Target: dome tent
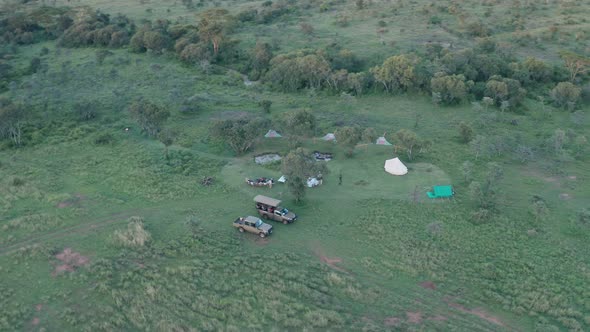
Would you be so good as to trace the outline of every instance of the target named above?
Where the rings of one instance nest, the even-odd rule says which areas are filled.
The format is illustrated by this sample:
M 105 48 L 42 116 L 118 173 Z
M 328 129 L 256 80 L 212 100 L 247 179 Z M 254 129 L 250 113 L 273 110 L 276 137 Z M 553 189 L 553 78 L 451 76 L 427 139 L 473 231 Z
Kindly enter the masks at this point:
M 391 159 L 385 161 L 385 163 L 384 168 L 386 172 L 395 175 L 403 175 L 407 174 L 408 168 L 400 161 L 398 157 Z

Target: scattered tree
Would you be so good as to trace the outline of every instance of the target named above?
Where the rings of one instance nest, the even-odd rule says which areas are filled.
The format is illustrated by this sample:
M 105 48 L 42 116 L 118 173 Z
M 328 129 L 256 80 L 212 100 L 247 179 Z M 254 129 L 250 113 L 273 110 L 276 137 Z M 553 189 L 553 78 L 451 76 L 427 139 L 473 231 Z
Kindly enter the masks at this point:
M 16 104 L 7 99 L 0 99 L 0 137 L 4 137 L 10 139 L 15 146 L 21 146 L 22 142 L 22 133 L 25 123 L 25 113 L 24 109 L 20 104 Z
M 409 55 L 399 55 L 397 56 L 393 56 L 385 60 L 381 66 L 377 66 L 371 69 L 371 72 L 374 76 L 376 81 L 382 84 L 387 92 L 393 92 L 397 90 L 406 90 L 414 86 L 416 76 L 414 72 L 416 61 Z
M 158 134 L 158 139 L 165 147 L 165 151 L 164 149 L 166 161 L 167 160 L 169 160 L 169 147 L 173 144 L 175 140 L 175 136 L 172 130 L 168 129 L 162 129 Z
M 346 150 L 346 154 L 349 158 L 353 155 L 354 149 L 358 143 L 361 139 L 361 132 L 358 127 L 352 127 L 346 126 L 337 129 L 334 134 L 338 143 L 343 146 Z
M 577 76 L 585 73 L 590 70 L 590 58 L 572 52 L 564 51 L 560 55 L 565 64 L 566 67 L 570 73 L 570 81 L 574 82 Z
M 474 138 L 475 134 L 475 133 L 472 127 L 467 123 L 463 121 L 461 121 L 459 125 L 459 134 L 462 142 L 464 143 L 468 143 Z
M 306 182 L 309 177 L 314 177 L 320 174 L 327 174 L 328 171 L 324 163 L 318 163 L 313 157 L 310 152 L 302 148 L 298 148 L 293 150 L 283 159 L 281 168 L 283 173 L 287 178 L 288 187 L 297 202 L 301 202 L 305 195 Z
M 465 77 L 462 75 L 448 75 L 442 72 L 438 72 L 431 80 L 431 87 L 433 95 L 433 101 L 435 93 L 439 95 L 440 101 L 446 104 L 457 104 L 461 102 L 466 98 L 468 87 L 465 81 Z
M 581 89 L 573 84 L 569 82 L 559 82 L 555 88 L 551 90 L 551 96 L 554 102 L 557 107 L 570 108 L 568 109 L 573 110 L 575 106 L 581 95 Z
M 130 113 L 136 120 L 139 124 L 144 132 L 145 132 L 150 136 L 155 137 L 160 130 L 161 127 L 166 121 L 170 115 L 170 112 L 161 106 L 145 100 L 137 100 L 130 105 L 128 109 Z
M 200 14 L 200 20 L 198 25 L 198 29 L 200 38 L 203 42 L 212 44 L 214 53 L 214 55 L 217 55 L 219 51 L 221 43 L 226 39 L 227 34 L 229 34 L 233 28 L 234 19 L 227 10 L 215 8 L 205 11 Z
M 313 135 L 316 129 L 317 124 L 315 116 L 310 109 L 301 109 L 296 111 L 292 112 L 286 114 L 286 127 L 291 134 L 296 136 L 300 136 L 307 137 Z
M 261 100 L 259 103 L 259 105 L 262 109 L 264 113 L 270 113 L 272 104 L 272 101 L 268 100 L 264 99 L 266 100 Z
M 235 119 L 228 119 L 215 122 L 211 128 L 212 136 L 225 142 L 233 149 L 236 154 L 242 154 L 250 149 L 257 138 L 263 135 L 264 129 L 268 124 L 267 120 L 256 118 L 239 118 Z
M 374 127 L 369 127 L 365 129 L 362 134 L 362 141 L 366 143 L 374 143 L 378 137 L 378 135 Z
M 470 161 L 467 161 L 463 162 L 460 168 L 461 172 L 463 175 L 463 176 L 465 183 L 467 183 L 471 180 L 473 172 L 474 164 Z
M 416 153 L 417 150 L 419 152 L 428 145 L 428 142 L 421 140 L 417 135 L 417 134 L 410 130 L 406 129 L 402 129 L 396 132 L 395 136 L 401 149 L 405 151 L 407 155 L 409 160 L 412 160 Z

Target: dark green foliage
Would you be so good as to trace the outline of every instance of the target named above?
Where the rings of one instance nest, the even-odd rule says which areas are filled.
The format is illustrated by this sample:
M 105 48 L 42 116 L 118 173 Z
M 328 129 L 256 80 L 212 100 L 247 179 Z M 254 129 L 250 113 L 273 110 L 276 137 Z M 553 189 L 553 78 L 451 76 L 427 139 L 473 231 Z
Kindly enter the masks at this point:
M 131 115 L 138 123 L 144 132 L 150 136 L 155 137 L 160 130 L 162 125 L 164 124 L 170 115 L 169 111 L 162 107 L 149 101 L 143 100 L 137 100 L 130 105 L 128 109 Z
M 287 183 L 290 191 L 297 202 L 302 201 L 305 195 L 306 182 L 309 177 L 315 177 L 319 174 L 327 174 L 328 170 L 324 163 L 319 163 L 314 159 L 312 155 L 308 150 L 302 148 L 298 148 L 291 151 L 282 161 L 282 165 L 281 169 L 283 174 L 287 177 Z
M 259 103 L 259 105 L 262 109 L 264 113 L 270 113 L 272 104 L 272 101 L 268 100 L 261 100 Z
M 462 120 L 459 124 L 459 134 L 460 138 L 463 143 L 468 143 L 475 137 L 475 133 L 474 130 L 471 125 L 470 125 Z
M 23 130 L 26 123 L 26 114 L 22 105 L 14 103 L 10 100 L 6 99 L 0 99 L 0 138 L 7 138 L 16 146 L 22 145 Z
M 125 16 L 119 16 L 112 20 L 109 15 L 96 11 L 97 12 L 85 13 L 84 17 L 80 19 L 66 29 L 60 39 L 60 45 L 68 47 L 100 46 L 105 47 L 120 47 L 126 45 L 129 41 L 129 36 L 132 30 L 131 22 Z
M 91 120 L 97 117 L 99 113 L 100 106 L 98 101 L 93 100 L 91 101 L 86 101 L 78 102 L 73 105 L 72 111 L 73 113 L 79 121 L 86 121 Z
M 571 110 L 574 110 L 576 104 L 580 98 L 581 93 L 581 89 L 573 84 L 569 82 L 559 82 L 556 86 L 551 92 L 551 96 L 556 106 Z
M 275 87 L 285 91 L 294 91 L 303 88 L 312 88 L 319 89 L 327 80 L 331 71 L 328 61 L 320 54 L 315 54 L 307 51 L 294 53 L 284 54 L 274 57 L 270 63 L 270 69 L 265 76 L 265 80 L 269 82 Z
M 312 136 L 315 132 L 317 126 L 317 122 L 316 118 L 310 109 L 301 109 L 286 114 L 285 118 L 286 127 L 287 131 L 292 135 L 300 137 L 307 137 Z
M 167 161 L 169 158 L 168 148 L 175 142 L 176 136 L 174 132 L 172 130 L 168 129 L 162 129 L 158 134 L 158 139 L 165 147 L 165 157 Z
M 256 139 L 262 137 L 268 124 L 268 121 L 260 118 L 251 118 L 245 117 L 234 119 L 220 120 L 214 123 L 211 128 L 211 133 L 213 137 L 224 142 L 229 145 L 234 152 L 239 155 L 244 153 L 250 149 L 254 143 Z
M 462 75 L 446 75 L 440 71 L 431 79 L 431 89 L 433 93 L 439 94 L 441 102 L 448 104 L 454 104 L 461 103 L 467 97 L 468 85 L 465 81 L 465 77 Z M 470 81 L 471 84 L 474 83 Z
M 347 150 L 346 154 L 349 158 L 353 155 L 354 149 L 360 140 L 361 140 L 362 136 L 361 130 L 357 127 L 340 127 L 334 132 L 337 142 Z
M 94 138 L 94 144 L 99 145 L 109 145 L 114 143 L 115 139 L 113 135 L 110 133 L 106 132 L 100 134 Z

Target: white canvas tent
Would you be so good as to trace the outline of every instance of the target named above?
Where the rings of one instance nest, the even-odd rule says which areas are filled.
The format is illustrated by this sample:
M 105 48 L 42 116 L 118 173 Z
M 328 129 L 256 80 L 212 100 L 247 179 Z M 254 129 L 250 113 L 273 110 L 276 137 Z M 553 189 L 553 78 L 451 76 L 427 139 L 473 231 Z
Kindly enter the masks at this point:
M 378 145 L 393 145 L 387 141 L 385 137 L 382 136 L 377 139 L 375 144 Z
M 335 137 L 334 133 L 327 133 L 323 138 L 322 136 L 322 140 L 329 141 L 336 141 L 336 137 Z
M 387 172 L 394 175 L 403 175 L 407 174 L 407 167 L 396 157 L 397 158 L 390 159 L 385 161 L 384 169 Z
M 265 135 L 264 137 L 267 138 L 278 138 L 282 137 L 279 133 L 274 130 L 269 130 Z

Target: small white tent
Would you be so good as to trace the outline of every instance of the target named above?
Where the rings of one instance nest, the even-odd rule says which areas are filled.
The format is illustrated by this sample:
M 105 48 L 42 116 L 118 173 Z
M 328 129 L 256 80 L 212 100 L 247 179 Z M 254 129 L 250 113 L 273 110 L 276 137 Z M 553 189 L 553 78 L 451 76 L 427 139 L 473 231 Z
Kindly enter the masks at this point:
M 380 137 L 376 140 L 375 144 L 378 145 L 393 145 L 387 141 L 383 135 L 382 137 Z
M 384 167 L 386 172 L 387 172 L 394 175 L 403 175 L 407 174 L 407 168 L 397 157 L 392 159 L 386 160 Z
M 328 141 L 336 141 L 336 137 L 335 137 L 334 133 L 329 133 L 327 134 L 323 137 L 322 138 L 323 140 Z
M 280 138 L 283 136 L 279 134 L 279 133 L 274 130 L 269 130 L 265 135 L 264 137 L 267 138 Z

